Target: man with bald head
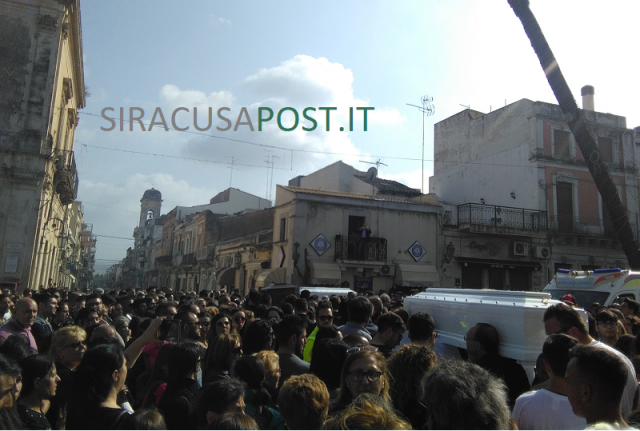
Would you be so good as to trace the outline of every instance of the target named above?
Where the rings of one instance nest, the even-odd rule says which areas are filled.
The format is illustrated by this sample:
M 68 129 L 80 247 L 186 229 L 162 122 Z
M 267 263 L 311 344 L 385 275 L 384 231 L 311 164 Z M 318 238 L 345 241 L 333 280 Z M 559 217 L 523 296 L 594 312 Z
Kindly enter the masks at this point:
M 29 340 L 30 346 L 37 354 L 38 350 L 36 342 L 31 332 L 31 328 L 36 319 L 38 311 L 38 307 L 36 303 L 33 299 L 24 297 L 16 303 L 15 310 L 16 310 L 15 314 L 0 330 L 0 345 L 4 343 L 9 336 L 14 335 L 19 335 L 23 336 Z
M 509 402 L 509 406 L 513 407 L 516 399 L 523 393 L 529 390 L 530 386 L 526 373 L 521 365 L 518 364 L 515 360 L 503 357 L 499 355 L 499 348 L 500 340 L 496 328 L 489 324 L 485 323 L 478 323 L 469 330 L 465 338 L 467 346 L 468 360 L 490 372 L 503 380 L 508 390 Z

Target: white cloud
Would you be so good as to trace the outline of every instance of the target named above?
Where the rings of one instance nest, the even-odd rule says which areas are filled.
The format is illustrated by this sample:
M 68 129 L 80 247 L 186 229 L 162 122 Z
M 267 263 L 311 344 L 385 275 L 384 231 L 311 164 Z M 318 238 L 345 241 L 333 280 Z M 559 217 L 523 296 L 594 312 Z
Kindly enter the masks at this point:
M 209 16 L 209 21 L 212 26 L 231 25 L 231 21 L 228 19 L 220 16 L 216 16 L 212 14 L 210 15 Z

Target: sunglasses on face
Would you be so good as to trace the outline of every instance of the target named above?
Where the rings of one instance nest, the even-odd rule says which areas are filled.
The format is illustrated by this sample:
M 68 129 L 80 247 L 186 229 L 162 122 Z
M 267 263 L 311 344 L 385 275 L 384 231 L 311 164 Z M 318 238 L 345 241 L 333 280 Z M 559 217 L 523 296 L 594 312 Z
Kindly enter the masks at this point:
M 378 351 L 378 347 L 367 345 L 369 346 L 355 346 L 348 349 L 347 352 L 348 355 L 354 353 L 358 352 L 362 350 L 369 351 L 374 351 L 372 352 Z
M 71 343 L 65 346 L 65 348 L 69 348 L 70 347 L 76 350 L 80 349 L 82 345 L 83 346 L 87 347 L 87 342 L 86 340 L 82 340 L 72 343 Z

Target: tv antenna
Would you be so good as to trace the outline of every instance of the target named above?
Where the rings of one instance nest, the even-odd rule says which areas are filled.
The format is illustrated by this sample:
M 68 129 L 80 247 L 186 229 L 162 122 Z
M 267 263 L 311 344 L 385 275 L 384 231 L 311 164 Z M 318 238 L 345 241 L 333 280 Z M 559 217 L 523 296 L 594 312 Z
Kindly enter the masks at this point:
M 423 115 L 422 128 L 422 153 L 421 162 L 422 176 L 421 193 L 424 194 L 424 131 L 425 117 L 434 115 L 435 111 L 435 107 L 432 102 L 433 102 L 433 98 L 426 95 L 421 98 L 421 106 L 411 104 L 407 103 L 406 105 L 411 106 L 418 109 Z
M 281 159 L 278 156 L 269 154 L 270 150 L 264 150 L 267 151 L 267 156 L 265 162 L 267 165 L 267 188 L 266 199 L 269 200 L 271 199 L 271 190 L 273 179 L 273 173 L 274 159 Z
M 368 170 L 366 174 L 367 178 L 371 181 L 372 187 L 372 195 L 375 195 L 375 188 L 374 184 L 375 184 L 373 180 L 377 177 L 380 165 L 389 167 L 388 166 L 380 161 L 380 159 L 379 158 L 376 162 L 372 162 L 360 160 L 361 163 L 365 163 L 373 165 L 377 166 L 376 167 L 372 167 Z
M 231 171 L 230 178 L 230 189 L 232 186 L 232 182 L 234 166 L 234 157 L 229 157 L 231 158 L 230 171 Z M 227 158 L 229 158 L 228 155 Z

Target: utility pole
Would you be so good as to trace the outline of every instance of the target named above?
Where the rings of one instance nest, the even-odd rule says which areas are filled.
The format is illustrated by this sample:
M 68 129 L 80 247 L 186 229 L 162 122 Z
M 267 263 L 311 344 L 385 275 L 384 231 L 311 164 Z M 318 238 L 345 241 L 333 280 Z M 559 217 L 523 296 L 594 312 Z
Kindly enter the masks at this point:
M 421 193 L 424 194 L 424 134 L 425 116 L 432 116 L 435 112 L 435 107 L 432 103 L 434 98 L 424 95 L 421 100 L 422 106 L 415 105 L 407 103 L 406 105 L 411 106 L 418 109 L 423 115 L 422 120 L 422 151 L 421 164 L 422 176 Z

